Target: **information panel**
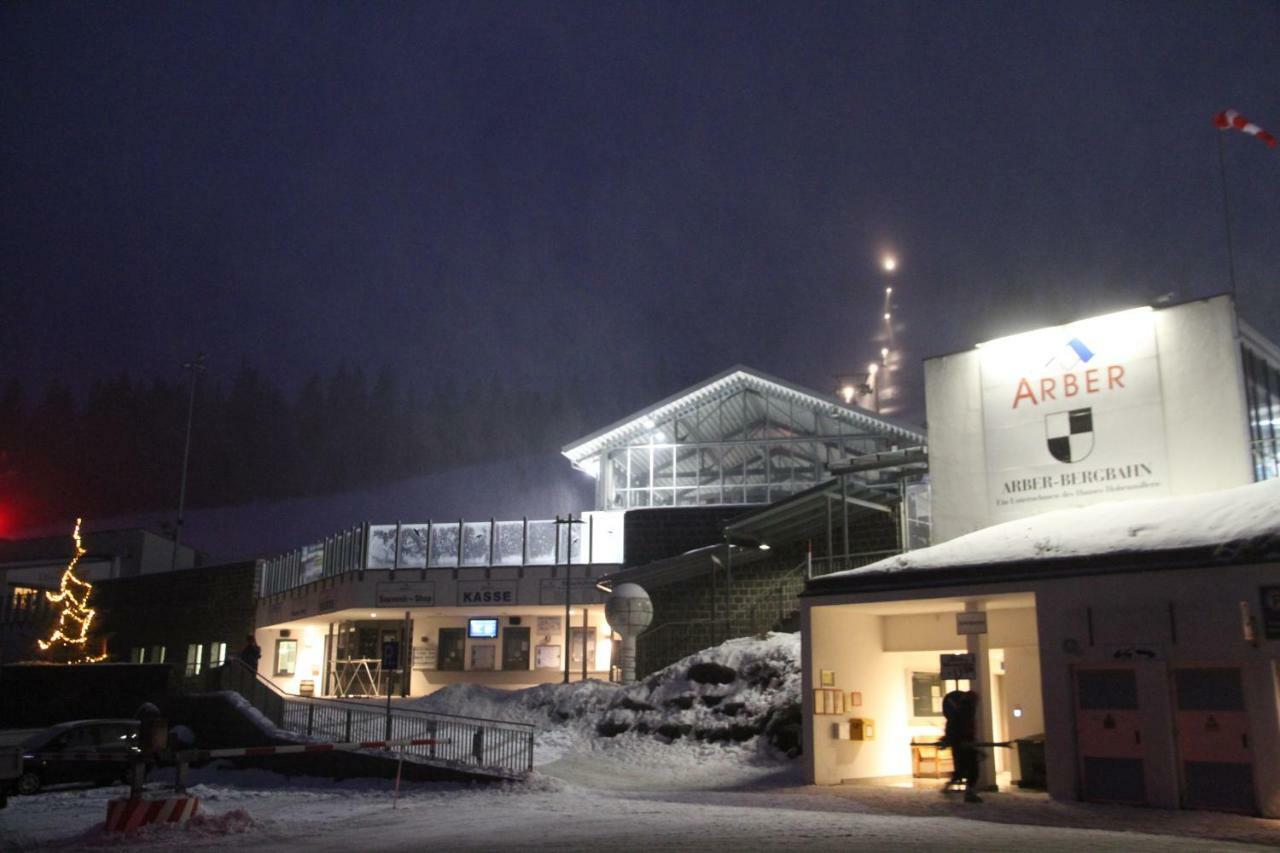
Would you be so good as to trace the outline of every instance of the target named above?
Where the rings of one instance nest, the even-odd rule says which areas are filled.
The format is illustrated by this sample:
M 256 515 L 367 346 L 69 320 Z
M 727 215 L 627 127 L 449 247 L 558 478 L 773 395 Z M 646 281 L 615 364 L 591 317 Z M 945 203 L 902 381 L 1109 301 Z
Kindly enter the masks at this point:
M 1168 493 L 1163 409 L 1153 311 L 1139 308 L 984 343 L 979 350 L 988 496 L 993 520 L 1005 521 L 1054 509 L 1079 506 L 1119 498 L 1160 496 Z

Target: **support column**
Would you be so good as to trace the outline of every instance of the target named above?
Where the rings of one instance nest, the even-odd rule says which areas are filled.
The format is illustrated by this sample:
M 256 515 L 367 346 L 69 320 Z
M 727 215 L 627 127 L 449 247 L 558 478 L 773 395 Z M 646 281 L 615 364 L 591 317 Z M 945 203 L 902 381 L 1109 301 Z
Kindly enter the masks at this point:
M 994 689 L 990 666 L 990 646 L 988 633 L 966 635 L 967 651 L 974 655 L 976 678 L 969 688 L 978 694 L 978 704 L 976 722 L 976 740 L 980 743 L 991 743 L 994 739 L 993 709 Z M 998 789 L 996 783 L 993 747 L 982 749 L 987 759 L 979 762 L 978 789 L 982 791 L 994 791 Z M 965 612 L 986 612 L 986 601 L 965 601 Z

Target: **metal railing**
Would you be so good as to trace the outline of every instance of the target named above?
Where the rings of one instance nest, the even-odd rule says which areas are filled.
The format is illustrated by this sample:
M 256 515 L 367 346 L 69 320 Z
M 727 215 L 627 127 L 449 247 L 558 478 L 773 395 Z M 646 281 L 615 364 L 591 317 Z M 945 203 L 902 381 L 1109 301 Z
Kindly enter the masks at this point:
M 811 579 L 836 572 L 860 568 L 901 553 L 901 549 L 889 549 L 845 554 L 840 554 L 812 559 L 811 566 L 807 576 Z
M 238 692 L 281 730 L 316 740 L 338 742 L 435 738 L 436 744 L 404 747 L 404 752 L 422 762 L 457 769 L 476 770 L 513 779 L 533 769 L 534 725 L 401 708 L 354 701 L 297 697 L 284 693 L 239 661 L 231 661 L 211 673 L 212 686 Z

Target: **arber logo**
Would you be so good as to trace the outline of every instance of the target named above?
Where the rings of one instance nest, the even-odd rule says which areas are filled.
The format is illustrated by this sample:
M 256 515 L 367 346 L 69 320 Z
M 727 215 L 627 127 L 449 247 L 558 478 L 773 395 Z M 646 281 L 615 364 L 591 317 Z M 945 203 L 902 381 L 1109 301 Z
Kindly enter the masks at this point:
M 1061 372 L 1054 376 L 1042 376 L 1035 380 L 1024 377 L 1019 380 L 1011 407 L 1016 410 L 1020 403 L 1028 402 L 1034 407 L 1044 402 L 1070 399 L 1082 394 L 1092 394 L 1124 388 L 1125 368 L 1121 365 L 1111 365 L 1080 368 L 1093 360 L 1097 355 L 1078 338 L 1072 338 L 1063 348 L 1046 362 L 1045 369 Z
M 1073 463 L 1081 461 L 1091 453 L 1094 445 L 1094 438 L 1091 407 L 1050 414 L 1045 416 L 1045 425 L 1047 445 L 1050 454 L 1056 459 L 1065 463 Z

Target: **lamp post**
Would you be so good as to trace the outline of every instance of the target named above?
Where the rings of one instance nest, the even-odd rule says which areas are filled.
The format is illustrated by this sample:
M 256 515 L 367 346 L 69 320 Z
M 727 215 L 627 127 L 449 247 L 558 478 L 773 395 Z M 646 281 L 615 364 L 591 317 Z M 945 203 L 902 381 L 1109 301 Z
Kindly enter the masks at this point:
M 573 525 L 584 523 L 582 519 L 574 519 L 571 512 L 566 519 L 561 519 L 558 514 L 555 521 L 556 527 L 556 545 L 558 551 L 560 525 L 567 525 L 568 533 L 566 541 L 565 586 L 565 627 L 564 670 L 563 683 L 567 685 L 570 681 L 571 667 L 570 659 L 571 617 L 571 575 L 572 553 L 572 537 Z M 587 637 L 584 630 L 583 645 L 585 663 Z
M 184 520 L 185 492 L 187 483 L 188 467 L 196 386 L 199 374 L 205 371 L 205 353 L 199 352 L 195 358 L 183 363 L 183 369 L 189 371 L 189 397 L 177 515 L 172 552 L 171 570 L 177 570 L 179 548 Z

